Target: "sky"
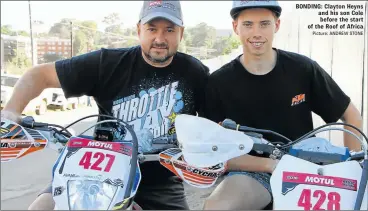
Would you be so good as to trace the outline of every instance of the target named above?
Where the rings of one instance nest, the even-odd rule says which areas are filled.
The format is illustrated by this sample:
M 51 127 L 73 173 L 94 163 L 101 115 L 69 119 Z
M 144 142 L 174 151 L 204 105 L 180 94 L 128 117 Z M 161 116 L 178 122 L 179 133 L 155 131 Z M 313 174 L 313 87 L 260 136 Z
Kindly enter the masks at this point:
M 31 1 L 32 19 L 44 21 L 46 25 L 50 25 L 58 21 L 63 18 L 75 18 L 81 20 L 92 20 L 97 21 L 100 29 L 105 27 L 102 22 L 103 18 L 109 14 L 115 12 L 119 13 L 125 27 L 134 26 L 138 19 L 139 14 L 142 1 L 56 1 Z M 216 2 L 204 1 L 181 1 L 184 21 L 185 26 L 193 26 L 201 22 L 205 22 L 216 28 L 226 28 L 231 29 L 231 19 L 229 13 L 231 6 L 231 1 Z M 1 1 L 1 25 L 11 24 L 14 29 L 29 29 L 29 24 L 28 1 Z
M 103 18 L 109 14 L 115 12 L 119 13 L 125 27 L 129 27 L 134 26 L 138 19 L 139 14 L 142 1 L 57 1 L 31 1 L 32 20 L 40 20 L 44 22 L 47 29 L 54 23 L 63 18 L 75 18 L 79 20 L 93 20 L 97 22 L 101 31 L 106 27 L 102 22 Z M 205 22 L 209 25 L 219 29 L 232 29 L 231 18 L 229 14 L 232 5 L 232 1 L 181 1 L 184 21 L 185 26 L 193 26 L 201 22 Z M 9 24 L 13 26 L 13 29 L 20 30 L 29 30 L 29 22 L 28 1 L 1 1 L 1 25 Z

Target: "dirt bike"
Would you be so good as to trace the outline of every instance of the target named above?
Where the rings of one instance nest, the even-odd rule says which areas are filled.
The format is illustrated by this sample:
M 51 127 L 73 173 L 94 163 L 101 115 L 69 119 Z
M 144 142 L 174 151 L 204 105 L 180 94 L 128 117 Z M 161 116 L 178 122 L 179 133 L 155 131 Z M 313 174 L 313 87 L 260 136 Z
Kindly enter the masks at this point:
M 318 128 L 295 141 L 287 144 L 273 145 L 261 137 L 259 133 L 273 133 L 287 139 L 281 135 L 271 131 L 261 130 L 237 125 L 230 121 L 225 121 L 220 125 L 203 118 L 181 114 L 175 118 L 175 128 L 179 145 L 176 149 L 175 137 L 170 140 L 163 140 L 160 144 L 166 145 L 171 142 L 170 148 L 154 155 L 144 155 L 138 153 L 138 142 L 134 132 L 130 126 L 118 119 L 101 121 L 96 124 L 112 121 L 120 124 L 130 132 L 132 140 L 124 139 L 119 139 L 112 142 L 97 141 L 90 137 L 84 137 L 83 133 L 77 136 L 73 136 L 64 132 L 75 122 L 60 130 L 54 129 L 61 126 L 37 123 L 32 120 L 23 121 L 23 127 L 7 120 L 2 120 L 1 127 L 2 162 L 9 161 L 46 147 L 54 148 L 61 151 L 60 155 L 54 166 L 53 175 L 53 195 L 56 205 L 55 209 L 141 209 L 133 203 L 135 194 L 140 182 L 140 174 L 139 163 L 147 161 L 158 161 L 188 184 L 200 188 L 207 188 L 213 186 L 219 177 L 226 172 L 225 164 L 227 160 L 248 153 L 252 150 L 261 153 L 269 153 L 269 157 L 281 160 L 271 176 L 271 186 L 273 194 L 275 210 L 296 209 L 314 210 L 323 207 L 334 210 L 357 208 L 363 210 L 367 209 L 367 195 L 365 189 L 367 181 L 367 153 L 366 146 L 362 141 L 363 151 L 352 155 L 346 148 L 332 146 L 327 140 L 310 137 L 317 133 L 328 129 Z M 65 147 L 59 145 L 55 147 L 54 143 L 67 143 Z M 2 156 L 6 150 L 9 156 Z M 294 164 L 291 168 L 289 164 Z
M 200 117 L 181 114 L 176 117 L 175 126 L 180 148 L 170 163 L 174 163 L 180 158 L 189 169 L 181 168 L 182 170 L 174 169 L 179 176 L 185 179 L 186 171 L 192 171 L 197 168 L 196 172 L 202 179 L 201 184 L 197 179 L 194 185 L 191 181 L 185 181 L 191 185 L 204 188 L 214 185 L 218 177 L 224 173 L 224 168 L 219 172 L 214 172 L 206 167 L 222 166 L 232 158 L 247 154 L 252 151 L 265 155 L 270 158 L 280 160 L 272 174 L 270 181 L 273 198 L 273 210 L 367 210 L 368 198 L 368 190 L 367 183 L 368 173 L 367 138 L 365 134 L 352 125 L 341 123 L 330 123 L 317 128 L 296 140 L 292 141 L 278 133 L 268 130 L 257 129 L 239 125 L 228 119 L 219 124 Z M 317 133 L 331 130 L 340 130 L 348 133 L 360 141 L 363 150 L 354 154 L 345 147 L 333 146 L 328 140 L 315 136 Z M 271 143 L 263 138 L 264 133 L 272 134 L 284 138 L 286 143 Z M 356 135 L 348 130 L 336 127 L 329 127 L 336 125 L 346 125 L 354 128 L 364 137 L 365 142 Z M 197 169 L 206 169 L 205 174 Z
M 131 126 L 122 121 L 111 116 L 104 115 L 92 115 L 80 119 L 65 127 L 57 125 L 37 122 L 30 116 L 23 118 L 20 125 L 7 119 L 1 119 L 1 162 L 9 162 L 46 148 L 50 148 L 60 153 L 53 167 L 52 174 L 52 193 L 55 204 L 55 210 L 73 210 L 77 209 L 96 210 L 138 210 L 143 209 L 133 201 L 142 177 L 139 166 L 142 162 L 159 161 L 159 154 L 154 152 L 175 147 L 175 136 L 153 140 L 153 152 L 149 154 L 138 153 L 139 146 L 137 136 Z M 76 123 L 88 118 L 97 116 L 108 119 L 96 123 L 78 135 L 71 134 L 68 128 Z M 114 124 L 113 131 L 98 134 L 93 137 L 84 135 L 87 130 L 105 123 Z M 139 134 L 148 138 L 149 134 Z

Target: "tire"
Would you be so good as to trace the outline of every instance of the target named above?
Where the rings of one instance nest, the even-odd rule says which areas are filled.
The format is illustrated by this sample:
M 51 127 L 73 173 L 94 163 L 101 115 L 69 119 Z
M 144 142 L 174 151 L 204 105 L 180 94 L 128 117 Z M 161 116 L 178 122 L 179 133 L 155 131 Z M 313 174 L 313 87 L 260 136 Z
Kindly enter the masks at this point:
M 39 108 L 35 111 L 37 115 L 42 115 L 46 113 L 47 111 L 47 102 L 44 100 L 42 100 L 42 101 Z

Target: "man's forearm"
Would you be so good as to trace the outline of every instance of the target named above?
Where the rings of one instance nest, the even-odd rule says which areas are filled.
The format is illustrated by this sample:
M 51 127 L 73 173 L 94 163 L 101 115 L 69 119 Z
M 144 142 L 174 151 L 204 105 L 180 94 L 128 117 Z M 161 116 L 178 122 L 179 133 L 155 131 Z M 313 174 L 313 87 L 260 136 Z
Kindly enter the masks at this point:
M 277 164 L 278 161 L 270 159 L 271 158 L 264 158 L 248 155 L 243 155 L 232 159 L 228 161 L 227 166 L 227 170 L 230 171 L 242 171 L 261 172 L 272 173 Z
M 11 111 L 16 113 L 21 114 L 24 109 L 30 101 L 40 95 L 43 90 L 48 87 L 48 83 L 45 79 L 43 71 L 44 66 L 37 66 L 25 72 L 25 74 L 19 79 L 14 88 L 14 90 L 7 104 L 5 105 L 4 110 Z

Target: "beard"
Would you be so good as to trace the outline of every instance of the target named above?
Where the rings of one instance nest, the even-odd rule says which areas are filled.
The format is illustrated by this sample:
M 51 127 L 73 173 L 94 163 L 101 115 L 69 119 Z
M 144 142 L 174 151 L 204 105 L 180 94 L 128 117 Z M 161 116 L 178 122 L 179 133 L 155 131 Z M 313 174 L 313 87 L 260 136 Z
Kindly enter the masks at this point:
M 159 44 L 154 42 L 148 51 L 143 51 L 143 52 L 147 59 L 154 63 L 158 63 L 160 64 L 165 63 L 172 57 L 173 57 L 176 52 L 177 51 L 170 50 L 170 49 L 167 44 L 163 43 Z M 164 54 L 163 52 L 159 54 L 153 51 L 151 51 L 152 48 L 156 48 L 154 47 L 158 48 L 165 49 L 166 52 Z

